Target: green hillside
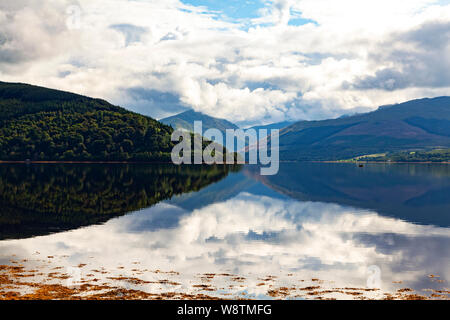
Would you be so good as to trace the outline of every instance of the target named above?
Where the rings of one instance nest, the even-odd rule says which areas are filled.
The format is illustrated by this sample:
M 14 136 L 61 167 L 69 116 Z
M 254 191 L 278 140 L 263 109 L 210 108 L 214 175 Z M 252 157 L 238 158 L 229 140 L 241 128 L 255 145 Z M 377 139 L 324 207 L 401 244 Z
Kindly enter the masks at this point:
M 439 98 L 415 100 L 395 105 L 381 107 L 373 112 L 337 119 L 318 121 L 304 121 L 298 122 L 280 131 L 280 159 L 289 161 L 308 160 L 338 160 L 373 154 L 435 148 L 450 148 L 450 97 L 437 97 Z
M 90 98 L 76 94 L 24 84 L 0 82 L 0 160 L 80 160 L 87 161 L 91 160 L 124 161 L 170 161 L 170 154 L 172 147 L 170 136 L 173 130 L 168 126 L 160 123 L 154 119 L 131 112 L 118 106 L 114 106 L 103 100 Z

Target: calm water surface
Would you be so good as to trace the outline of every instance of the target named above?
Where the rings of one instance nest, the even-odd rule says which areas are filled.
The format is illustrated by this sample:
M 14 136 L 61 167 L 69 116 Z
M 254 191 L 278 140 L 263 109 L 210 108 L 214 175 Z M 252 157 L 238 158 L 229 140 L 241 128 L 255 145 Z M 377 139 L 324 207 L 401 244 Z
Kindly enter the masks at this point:
M 270 298 L 270 290 L 277 287 L 298 287 L 317 284 L 326 288 L 365 287 L 376 284 L 385 292 L 394 292 L 400 288 L 411 288 L 422 294 L 427 289 L 446 289 L 450 276 L 450 166 L 437 164 L 367 164 L 362 169 L 352 164 L 283 163 L 277 176 L 260 176 L 257 167 L 184 167 L 145 165 L 0 165 L 0 265 L 26 260 L 30 267 L 52 270 L 56 265 L 73 274 L 75 266 L 82 264 L 81 274 L 88 278 L 92 270 L 106 270 L 104 277 L 139 277 L 150 282 L 138 288 L 149 291 L 199 292 L 203 290 L 199 285 L 205 282 L 205 274 L 215 274 L 208 282 L 207 294 L 223 297 L 241 295 L 252 298 Z M 178 284 L 169 288 L 156 281 L 169 278 Z M 118 284 L 128 288 L 137 287 L 125 280 Z M 281 297 L 299 297 L 293 293 Z

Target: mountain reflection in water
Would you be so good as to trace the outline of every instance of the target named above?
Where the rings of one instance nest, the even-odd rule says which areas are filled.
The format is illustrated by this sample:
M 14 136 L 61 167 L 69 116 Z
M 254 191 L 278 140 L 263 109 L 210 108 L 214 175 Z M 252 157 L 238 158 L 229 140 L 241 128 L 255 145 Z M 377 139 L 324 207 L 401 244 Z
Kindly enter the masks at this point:
M 236 296 L 244 293 L 250 297 L 265 298 L 270 290 L 259 283 L 261 278 L 273 276 L 286 286 L 291 286 L 300 279 L 319 279 L 333 282 L 332 286 L 366 286 L 369 267 L 376 265 L 381 271 L 382 290 L 395 291 L 399 288 L 408 287 L 418 290 L 438 288 L 440 284 L 429 280 L 428 275 L 439 275 L 443 281 L 450 279 L 450 231 L 448 227 L 450 208 L 450 199 L 445 194 L 450 186 L 450 171 L 447 165 L 368 165 L 362 168 L 349 164 L 300 163 L 296 164 L 282 164 L 278 176 L 258 176 L 258 168 L 249 167 L 232 171 L 216 169 L 207 187 L 183 180 L 186 185 L 197 185 L 196 191 L 184 193 L 182 188 L 163 194 L 159 200 L 166 199 L 148 208 L 153 202 L 126 201 L 127 206 L 135 203 L 135 209 L 146 208 L 111 220 L 103 224 L 29 239 L 0 241 L 0 255 L 5 261 L 14 254 L 17 259 L 28 259 L 36 252 L 57 257 L 67 257 L 58 262 L 65 267 L 85 263 L 91 268 L 113 270 L 119 265 L 125 268 L 121 272 L 133 277 L 134 262 L 153 270 L 174 270 L 180 274 L 177 279 L 179 286 L 170 290 L 192 291 L 192 281 L 198 274 L 213 273 L 232 273 L 246 278 L 245 286 L 224 287 L 211 293 L 221 297 L 224 293 Z M 146 183 L 157 186 L 161 181 L 148 180 L 148 176 L 169 178 L 175 171 L 169 173 L 155 169 L 146 177 L 143 170 L 136 168 L 134 173 L 117 173 L 116 177 L 127 176 L 122 180 L 125 190 L 158 190 L 145 188 Z M 25 190 L 34 190 L 36 198 L 45 197 L 46 192 L 37 193 L 40 188 L 28 186 Z M 2 192 L 11 181 L 2 176 Z M 206 171 L 196 174 L 200 182 L 207 175 Z M 123 192 L 117 200 L 124 201 L 128 193 Z M 155 275 L 144 275 L 142 279 L 153 280 Z M 106 194 L 115 189 L 101 188 Z M 137 191 L 127 199 L 136 199 Z M 149 285 L 148 290 L 159 290 Z

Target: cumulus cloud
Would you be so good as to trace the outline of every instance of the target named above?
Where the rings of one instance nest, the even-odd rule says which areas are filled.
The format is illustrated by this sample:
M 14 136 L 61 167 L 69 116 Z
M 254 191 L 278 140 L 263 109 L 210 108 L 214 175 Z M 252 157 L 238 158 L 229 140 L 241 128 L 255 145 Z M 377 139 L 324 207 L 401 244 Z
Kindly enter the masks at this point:
M 113 0 L 46 1 L 38 4 L 31 0 L 4 0 L 0 5 L 0 76 L 3 81 L 21 81 L 58 88 L 107 99 L 114 103 L 158 118 L 190 108 L 215 116 L 223 117 L 242 125 L 300 119 L 321 119 L 419 97 L 448 94 L 450 86 L 449 75 L 449 43 L 450 5 L 448 1 L 421 0 L 395 1 L 374 1 L 344 0 L 337 4 L 330 0 L 277 0 L 265 1 L 259 17 L 249 19 L 244 23 L 242 19 L 224 18 L 219 12 L 187 4 L 180 0 L 159 0 L 147 1 Z M 301 18 L 302 23 L 290 24 L 296 18 Z M 136 89 L 143 90 L 148 93 L 137 95 Z M 67 10 L 76 5 L 79 11 Z
M 50 59 L 55 56 L 62 53 L 70 48 L 69 42 L 61 41 L 63 37 L 68 36 L 64 17 L 60 12 L 66 8 L 61 2 L 59 5 L 43 7 L 41 11 L 37 12 L 41 8 L 36 2 L 18 1 L 20 2 L 6 1 L 0 4 L 0 63 L 2 67 L 18 65 L 41 59 Z

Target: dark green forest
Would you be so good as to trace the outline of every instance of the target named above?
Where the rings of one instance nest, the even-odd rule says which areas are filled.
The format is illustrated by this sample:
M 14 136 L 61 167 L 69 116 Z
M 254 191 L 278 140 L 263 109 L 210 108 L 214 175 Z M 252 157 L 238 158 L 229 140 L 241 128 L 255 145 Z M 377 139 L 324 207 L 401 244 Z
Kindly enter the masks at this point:
M 149 117 L 134 113 L 120 107 L 114 106 L 103 100 L 90 98 L 75 94 L 35 86 L 0 82 L 0 160 L 22 161 L 27 160 L 56 161 L 60 160 L 71 161 L 170 161 L 170 155 L 173 145 L 169 138 L 174 129 Z
M 31 165 L 19 164 L 2 164 L 0 168 L 0 205 L 2 209 L 0 216 L 0 239 L 35 236 L 61 231 L 104 222 L 111 218 L 154 205 L 159 202 L 183 193 L 197 191 L 226 177 L 229 172 L 239 170 L 239 166 L 208 165 L 177 166 L 173 165 L 141 164 L 36 164 Z

